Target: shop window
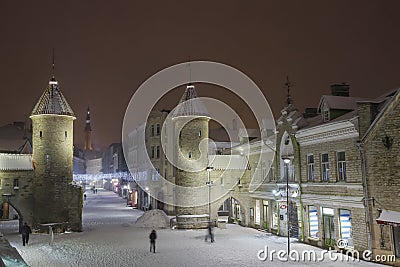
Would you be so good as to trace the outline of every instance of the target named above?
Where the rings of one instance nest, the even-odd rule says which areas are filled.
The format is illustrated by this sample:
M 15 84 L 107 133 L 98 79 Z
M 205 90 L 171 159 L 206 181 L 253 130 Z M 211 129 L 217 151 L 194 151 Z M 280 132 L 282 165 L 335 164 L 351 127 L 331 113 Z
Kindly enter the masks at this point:
M 277 202 L 273 200 L 272 202 L 271 200 L 272 216 L 272 227 L 270 228 L 274 229 L 277 229 L 278 227 L 278 220 L 279 218 L 278 213 Z
M 312 153 L 311 155 L 307 155 L 307 173 L 308 179 L 309 181 L 313 181 L 315 180 L 314 163 L 314 156 Z
M 255 211 L 255 224 L 260 225 L 261 222 L 260 205 L 261 200 L 256 200 Z
M 351 216 L 351 211 L 349 210 L 340 209 L 340 227 L 341 239 L 346 241 L 348 245 L 352 246 L 352 235 Z
M 329 181 L 329 158 L 328 153 L 323 153 L 321 156 L 322 174 L 322 180 L 325 181 Z
M 267 229 L 268 227 L 268 204 L 269 204 L 267 200 L 263 200 L 263 221 L 264 227 L 262 228 Z
M 347 174 L 346 171 L 346 159 L 345 152 L 343 151 L 337 153 L 337 157 L 338 163 L 337 161 L 338 167 L 337 166 L 338 172 L 338 179 L 341 181 L 345 181 L 346 179 Z
M 319 238 L 318 223 L 318 216 L 317 207 L 315 206 L 308 206 L 309 214 L 309 236 L 312 238 Z

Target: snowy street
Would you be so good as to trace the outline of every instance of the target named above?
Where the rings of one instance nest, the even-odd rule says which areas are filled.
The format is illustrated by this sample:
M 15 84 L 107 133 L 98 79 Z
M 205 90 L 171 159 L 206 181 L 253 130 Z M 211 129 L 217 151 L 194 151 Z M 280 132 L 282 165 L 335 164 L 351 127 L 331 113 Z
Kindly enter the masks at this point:
M 377 266 L 376 264 L 364 262 L 335 262 L 325 258 L 324 262 L 282 262 L 277 259 L 260 261 L 256 253 L 267 245 L 269 249 L 286 250 L 286 238 L 265 234 L 254 229 L 241 227 L 237 225 L 227 225 L 227 229 L 215 229 L 215 243 L 204 242 L 206 230 L 181 230 L 161 229 L 157 230 L 156 254 L 149 252 L 149 236 L 151 229 L 135 227 L 135 220 L 144 213 L 126 206 L 125 201 L 112 192 L 99 189 L 97 195 L 87 191 L 87 199 L 84 204 L 83 217 L 84 231 L 75 233 L 55 234 L 53 245 L 49 245 L 49 236 L 45 234 L 32 234 L 28 246 L 23 247 L 20 235 L 14 234 L 7 235 L 7 239 L 17 248 L 21 255 L 30 266 L 46 267 L 73 266 L 187 266 L 284 266 L 288 265 L 295 266 Z M 292 249 L 302 250 L 312 249 L 320 253 L 321 249 L 298 243 L 293 240 Z

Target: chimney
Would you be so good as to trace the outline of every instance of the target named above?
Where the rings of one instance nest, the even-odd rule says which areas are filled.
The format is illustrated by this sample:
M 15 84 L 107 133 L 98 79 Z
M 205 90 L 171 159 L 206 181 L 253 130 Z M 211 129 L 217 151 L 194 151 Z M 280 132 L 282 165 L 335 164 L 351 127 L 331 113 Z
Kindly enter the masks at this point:
M 357 102 L 357 110 L 359 118 L 358 121 L 359 129 L 359 133 L 360 139 L 363 137 L 369 128 L 371 124 L 375 118 L 378 112 L 377 109 L 378 104 L 365 101 L 361 101 Z
M 349 97 L 349 85 L 345 83 L 341 83 L 343 84 L 334 84 L 330 86 L 331 88 L 331 94 L 334 96 L 340 96 Z

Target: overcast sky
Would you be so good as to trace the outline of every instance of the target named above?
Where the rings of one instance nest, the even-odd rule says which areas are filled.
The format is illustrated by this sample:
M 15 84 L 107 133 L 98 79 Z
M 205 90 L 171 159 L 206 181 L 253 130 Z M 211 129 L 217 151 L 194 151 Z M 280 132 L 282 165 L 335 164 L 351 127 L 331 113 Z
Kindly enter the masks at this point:
M 86 107 L 91 107 L 95 143 L 103 146 L 120 141 L 123 116 L 130 98 L 143 81 L 162 69 L 172 65 L 190 60 L 207 60 L 225 63 L 242 71 L 257 83 L 267 98 L 276 118 L 284 105 L 286 92 L 284 86 L 287 74 L 294 85 L 292 92 L 294 103 L 300 110 L 317 105 L 322 94 L 329 94 L 329 86 L 334 83 L 349 82 L 352 96 L 375 97 L 400 86 L 399 58 L 400 21 L 398 17 L 400 1 L 352 1 L 346 0 L 320 1 L 145 1 L 2 1 L 0 8 L 0 125 L 23 119 L 29 114 L 48 83 L 51 73 L 51 50 L 55 47 L 56 77 L 64 94 L 77 117 L 75 124 L 75 143 L 82 143 Z M 177 102 L 182 92 L 178 91 L 167 103 Z M 197 86 L 199 95 L 213 94 Z

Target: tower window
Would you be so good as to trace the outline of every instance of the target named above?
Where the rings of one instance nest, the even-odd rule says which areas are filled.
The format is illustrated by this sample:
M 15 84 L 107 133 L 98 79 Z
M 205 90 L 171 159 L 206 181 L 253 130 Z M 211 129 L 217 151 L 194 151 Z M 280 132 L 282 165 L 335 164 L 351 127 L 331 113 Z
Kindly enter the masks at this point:
M 19 179 L 14 179 L 13 181 L 13 185 L 14 189 L 19 189 Z
M 46 164 L 49 163 L 50 156 L 48 155 L 50 154 L 46 154 L 45 156 L 45 160 Z
M 68 137 L 67 132 L 66 130 L 65 132 L 65 138 L 67 138 Z
M 154 136 L 155 132 L 155 128 L 154 125 L 151 125 L 151 129 L 150 127 L 151 131 L 150 129 L 151 133 L 151 136 Z
M 43 134 L 41 130 L 39 133 L 39 137 L 42 138 L 43 136 Z
M 157 124 L 156 127 L 156 135 L 159 136 L 160 134 L 160 124 Z
M 201 137 L 202 136 L 202 132 L 201 129 L 198 133 L 198 136 Z
M 188 156 L 189 159 L 192 158 L 192 152 L 190 152 L 189 151 Z

